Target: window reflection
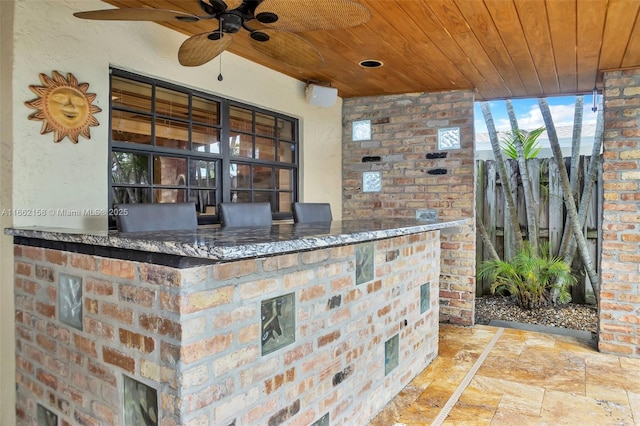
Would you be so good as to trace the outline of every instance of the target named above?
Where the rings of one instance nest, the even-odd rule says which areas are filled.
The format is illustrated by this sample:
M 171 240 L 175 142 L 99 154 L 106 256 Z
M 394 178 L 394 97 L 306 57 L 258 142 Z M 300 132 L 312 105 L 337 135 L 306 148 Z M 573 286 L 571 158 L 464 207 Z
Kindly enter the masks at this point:
M 219 125 L 219 103 L 215 101 L 209 100 L 194 96 L 192 102 L 192 120 L 195 122 L 201 123 L 212 126 Z
M 281 140 L 292 141 L 296 141 L 295 134 L 295 127 L 293 122 L 288 120 L 278 119 L 278 127 L 279 129 L 278 136 Z
M 167 148 L 188 149 L 189 133 L 188 123 L 165 119 L 156 119 L 155 134 L 156 145 Z
M 275 117 L 262 113 L 256 113 L 256 134 L 264 135 L 269 136 L 276 137 L 276 122 Z
M 294 163 L 295 159 L 295 146 L 294 144 L 280 141 L 278 145 L 278 161 L 290 163 Z
M 266 138 L 256 137 L 255 158 L 265 160 L 276 160 L 275 148 L 276 144 L 275 140 Z
M 252 158 L 253 156 L 253 140 L 252 135 L 236 133 L 232 132 L 230 136 L 230 141 L 229 143 L 231 155 L 234 156 Z
M 150 84 L 131 80 L 115 76 L 111 77 L 111 98 L 112 108 L 123 108 L 132 109 L 140 111 L 150 112 L 151 108 L 152 88 Z
M 185 188 L 187 184 L 187 174 L 186 159 L 182 158 L 159 156 L 154 156 L 153 169 L 153 181 L 154 185 L 171 186 L 176 189 L 154 189 L 154 202 L 167 203 L 186 202 L 186 189 L 177 189 L 177 187 Z
M 128 187 L 123 187 L 114 186 L 112 189 L 112 194 L 113 204 L 147 203 L 152 202 L 151 197 L 151 192 L 150 188 Z
M 194 201 L 201 215 L 215 215 L 215 206 L 222 201 L 252 202 L 269 201 L 277 212 L 287 212 L 295 197 L 297 170 L 296 154 L 297 138 L 297 121 L 268 111 L 230 101 L 223 101 L 202 92 L 118 70 L 111 69 L 110 137 L 111 155 L 110 203 L 126 203 L 173 202 Z M 222 164 L 230 164 L 229 170 L 222 170 Z
M 230 125 L 231 129 L 244 132 L 251 133 L 253 132 L 253 115 L 252 111 L 247 109 L 236 106 L 230 106 Z
M 269 189 L 274 187 L 273 182 L 273 169 L 270 167 L 254 166 L 253 181 L 253 188 Z
M 145 154 L 138 154 L 114 151 L 111 155 L 111 171 L 113 183 L 120 184 L 149 184 L 149 156 Z
M 220 131 L 216 128 L 197 125 L 192 125 L 192 136 L 193 150 L 206 153 L 214 153 L 218 154 L 221 152 L 220 147 Z
M 121 111 L 113 111 L 111 121 L 111 133 L 112 141 L 133 143 L 150 145 L 152 141 L 151 136 L 151 116 Z
M 166 88 L 161 87 L 157 87 L 156 91 L 155 108 L 157 113 L 168 116 L 188 120 L 189 118 L 189 100 L 187 94 Z

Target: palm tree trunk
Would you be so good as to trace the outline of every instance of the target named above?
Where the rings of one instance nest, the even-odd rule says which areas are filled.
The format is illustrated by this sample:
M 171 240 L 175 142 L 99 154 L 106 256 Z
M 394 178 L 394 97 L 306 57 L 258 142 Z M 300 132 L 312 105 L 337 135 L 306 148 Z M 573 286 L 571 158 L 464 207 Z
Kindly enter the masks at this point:
M 571 192 L 575 200 L 577 198 L 578 184 L 580 147 L 583 112 L 583 96 L 577 96 L 575 105 L 573 130 L 572 145 L 571 168 L 570 172 Z M 574 241 L 570 226 L 569 227 L 567 222 L 565 225 L 560 247 L 558 254 L 563 257 L 567 255 L 570 243 Z
M 579 213 L 580 229 L 584 226 L 587 215 L 588 206 L 590 202 L 593 188 L 601 165 L 602 159 L 600 152 L 602 145 L 604 128 L 602 106 L 599 106 L 594 141 L 585 184 L 583 190 L 578 211 Z M 567 264 L 572 264 L 576 249 L 576 244 L 573 238 L 567 248 L 566 253 L 560 252 Z
M 520 129 L 518 125 L 516 116 L 511 100 L 507 99 L 505 102 L 506 107 L 512 130 L 513 133 L 515 134 L 516 131 Z
M 480 236 L 482 240 L 489 252 L 490 257 L 495 260 L 500 260 L 500 258 L 492 243 L 491 239 L 481 219 L 476 210 L 476 218 L 477 228 L 479 232 Z
M 573 198 L 566 168 L 564 164 L 561 150 L 547 101 L 543 98 L 538 98 L 538 103 L 548 132 L 549 140 L 553 153 L 558 165 L 563 192 L 563 196 L 580 255 L 590 278 L 597 304 L 599 305 L 599 279 L 589 253 L 586 241 L 579 222 L 575 202 Z
M 527 220 L 527 229 L 529 242 L 535 254 L 539 254 L 538 243 L 539 236 L 536 213 L 538 210 L 533 197 L 533 193 L 529 176 L 529 170 L 522 143 L 522 137 L 523 133 L 519 130 L 514 110 L 510 100 L 506 101 L 507 110 L 510 120 L 514 137 L 514 141 L 517 153 L 517 159 L 519 166 L 525 200 L 525 205 Z
M 481 107 L 488 131 L 493 152 L 501 182 L 508 212 L 514 236 L 516 240 L 515 242 L 519 251 L 523 246 L 523 237 L 521 232 L 514 199 L 513 199 L 505 164 L 502 154 L 495 127 L 488 102 L 482 102 Z M 505 240 L 505 245 L 509 243 Z

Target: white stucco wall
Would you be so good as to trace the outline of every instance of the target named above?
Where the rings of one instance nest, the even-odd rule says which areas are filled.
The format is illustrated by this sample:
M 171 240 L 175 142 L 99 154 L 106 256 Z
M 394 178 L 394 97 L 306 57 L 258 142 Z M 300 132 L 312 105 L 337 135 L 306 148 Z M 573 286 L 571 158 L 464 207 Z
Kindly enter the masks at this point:
M 13 251 L 12 238 L 0 233 L 0 388 L 0 425 L 15 425 L 15 352 L 13 278 Z M 0 209 L 11 209 L 12 203 L 12 145 L 13 119 L 11 82 L 13 50 L 11 41 L 13 24 L 12 20 L 14 5 L 14 0 L 0 0 Z M 11 225 L 11 216 L 0 214 L 0 230 Z
M 200 67 L 181 67 L 177 61 L 177 50 L 186 37 L 153 23 L 83 21 L 71 15 L 75 11 L 108 8 L 106 4 L 95 1 L 51 1 L 17 0 L 16 4 L 15 31 L 15 60 L 13 84 L 14 136 L 14 209 L 98 209 L 107 207 L 108 122 L 109 82 L 108 71 L 110 65 L 217 94 L 301 118 L 302 162 L 303 172 L 302 193 L 307 200 L 329 200 L 339 217 L 341 180 L 340 153 L 341 127 L 341 101 L 330 109 L 307 105 L 304 96 L 304 83 L 250 62 L 229 53 L 223 53 L 223 82 L 217 80 L 219 69 L 217 60 Z M 90 83 L 89 92 L 98 94 L 95 104 L 104 110 L 96 115 L 101 125 L 91 128 L 91 140 L 82 139 L 75 145 L 67 139 L 55 144 L 52 133 L 40 135 L 41 123 L 25 119 L 33 110 L 27 108 L 23 103 L 36 97 L 27 87 L 31 84 L 41 85 L 37 76 L 41 73 L 50 75 L 54 69 L 66 76 L 69 71 L 81 82 Z M 42 217 L 14 217 L 15 226 L 38 225 L 89 228 L 102 228 L 106 226 L 106 217 L 61 217 L 48 214 Z M 236 37 L 248 36 L 240 33 Z
M 113 66 L 238 100 L 299 118 L 301 125 L 301 197 L 303 201 L 329 201 L 336 219 L 341 219 L 341 99 L 332 108 L 309 106 L 304 99 L 304 83 L 225 52 L 223 56 L 223 82 L 217 80 L 219 69 L 217 60 L 200 67 L 186 68 L 177 63 L 177 51 L 186 36 L 152 23 L 104 22 L 81 20 L 72 16 L 72 12 L 108 8 L 107 4 L 92 0 L 71 1 L 61 0 L 0 0 L 2 11 L 2 67 L 2 113 L 0 185 L 0 209 L 105 209 L 108 201 L 108 143 L 109 67 Z M 101 126 L 91 128 L 91 137 L 74 144 L 67 138 L 58 143 L 53 143 L 53 133 L 40 135 L 42 123 L 26 119 L 34 111 L 23 104 L 37 97 L 29 90 L 29 85 L 40 85 L 39 73 L 51 76 L 53 69 L 63 74 L 71 73 L 81 82 L 90 83 L 89 92 L 97 94 L 95 104 L 104 110 L 96 115 Z M 0 396 L 2 403 L 0 424 L 13 424 L 14 391 L 13 340 L 13 275 L 11 238 L 2 235 L 0 243 L 1 272 L 2 330 L 2 352 Z M 0 226 L 48 226 L 89 229 L 106 229 L 107 217 L 58 216 L 47 214 L 43 216 L 0 217 Z

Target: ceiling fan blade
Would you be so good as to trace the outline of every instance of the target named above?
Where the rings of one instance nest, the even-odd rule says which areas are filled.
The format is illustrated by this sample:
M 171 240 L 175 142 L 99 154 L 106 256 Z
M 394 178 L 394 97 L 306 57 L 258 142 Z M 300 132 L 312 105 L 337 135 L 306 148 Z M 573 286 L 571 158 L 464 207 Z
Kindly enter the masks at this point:
M 78 12 L 72 14 L 78 18 L 96 20 L 111 20 L 134 21 L 153 21 L 158 22 L 173 21 L 177 20 L 191 22 L 199 20 L 197 16 L 181 12 L 161 9 L 143 8 L 128 8 L 124 9 L 112 9 Z
M 226 33 L 220 40 L 213 40 L 209 39 L 210 32 L 189 37 L 180 47 L 178 53 L 178 59 L 181 65 L 186 66 L 197 66 L 205 64 L 219 55 L 232 43 L 232 36 Z
M 314 46 L 298 35 L 271 29 L 258 30 L 261 33 L 268 35 L 269 39 L 263 42 L 252 40 L 251 46 L 259 52 L 284 63 L 300 68 L 311 69 L 319 67 L 325 64 L 324 58 Z
M 243 0 L 222 0 L 227 6 L 227 10 L 232 10 L 240 6 L 243 2 Z
M 318 30 L 332 30 L 353 27 L 367 22 L 370 18 L 370 10 L 362 4 L 349 0 L 265 0 L 256 7 L 255 15 L 256 19 L 269 27 L 285 31 L 300 32 Z M 278 19 L 271 23 L 267 20 L 261 20 L 261 13 L 277 15 Z

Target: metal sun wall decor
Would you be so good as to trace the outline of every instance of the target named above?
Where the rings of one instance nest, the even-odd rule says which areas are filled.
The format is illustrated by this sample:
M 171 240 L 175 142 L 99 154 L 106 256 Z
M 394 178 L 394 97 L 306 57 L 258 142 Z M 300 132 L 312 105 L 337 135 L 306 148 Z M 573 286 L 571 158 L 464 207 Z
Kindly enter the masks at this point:
M 26 107 L 37 110 L 28 116 L 28 120 L 43 121 L 40 134 L 54 133 L 54 142 L 59 142 L 67 136 L 74 143 L 78 143 L 80 135 L 90 140 L 90 127 L 100 125 L 94 114 L 100 112 L 101 108 L 91 104 L 96 98 L 95 94 L 87 92 L 89 87 L 89 83 L 79 83 L 72 73 L 67 73 L 67 77 L 54 70 L 51 78 L 42 72 L 39 76 L 42 86 L 30 85 L 29 89 L 39 97 L 25 103 Z

